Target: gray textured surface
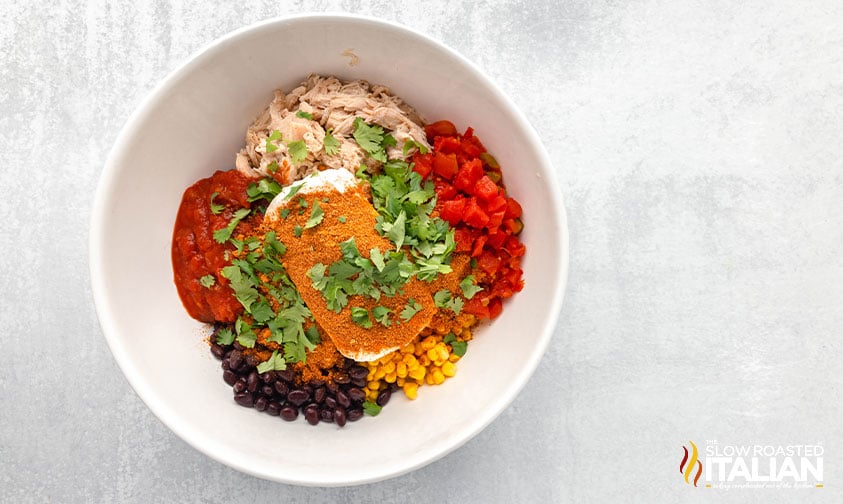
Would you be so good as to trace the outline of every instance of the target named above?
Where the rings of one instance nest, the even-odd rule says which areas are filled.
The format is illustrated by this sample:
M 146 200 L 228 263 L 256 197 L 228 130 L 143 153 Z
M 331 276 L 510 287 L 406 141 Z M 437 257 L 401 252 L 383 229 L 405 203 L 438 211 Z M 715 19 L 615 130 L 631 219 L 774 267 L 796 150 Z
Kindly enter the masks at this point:
M 3 2 L 0 11 L 0 234 L 3 244 L 0 320 L 5 342 L 0 377 L 0 500 L 11 502 L 319 502 L 334 501 L 495 502 L 562 501 L 839 502 L 843 497 L 842 373 L 843 281 L 843 8 L 838 1 L 787 2 L 563 1 L 465 3 L 446 1 L 412 3 L 363 0 L 343 2 L 161 2 L 117 5 L 109 2 Z M 412 474 L 382 483 L 343 489 L 306 489 L 255 480 L 208 459 L 172 435 L 135 396 L 110 355 L 95 318 L 87 273 L 87 235 L 93 193 L 110 145 L 131 111 L 159 80 L 203 45 L 237 27 L 272 16 L 308 11 L 339 10 L 377 15 L 413 26 L 447 43 L 485 69 L 524 110 L 554 158 L 570 218 L 572 264 L 567 298 L 551 347 L 527 389 L 495 423 L 457 452 Z M 687 439 L 749 444 L 822 443 L 825 448 L 825 489 L 708 491 L 687 487 L 676 472 Z

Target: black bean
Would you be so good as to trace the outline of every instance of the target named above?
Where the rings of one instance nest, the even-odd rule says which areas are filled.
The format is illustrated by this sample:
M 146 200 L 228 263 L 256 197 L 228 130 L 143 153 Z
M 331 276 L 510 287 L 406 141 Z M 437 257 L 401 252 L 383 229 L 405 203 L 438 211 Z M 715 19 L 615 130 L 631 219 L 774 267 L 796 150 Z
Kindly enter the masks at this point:
M 235 394 L 239 394 L 245 391 L 246 391 L 247 387 L 246 381 L 241 378 L 237 380 L 237 382 L 233 385 L 233 389 Z
M 228 371 L 230 368 L 230 363 L 227 357 L 222 360 L 221 366 L 224 371 Z
M 352 379 L 351 383 L 355 386 L 358 387 L 363 388 L 366 386 L 367 382 L 365 376 L 364 378 L 358 379 Z
M 361 388 L 353 387 L 347 390 L 347 394 L 350 400 L 356 403 L 360 403 L 364 401 L 366 396 L 365 392 Z
M 348 408 L 346 416 L 348 421 L 353 422 L 358 420 L 364 416 L 364 412 L 363 412 L 362 408 L 354 408 L 349 410 Z
M 254 408 L 259 411 L 265 411 L 268 405 L 268 400 L 264 397 L 262 396 L 255 399 L 254 406 Z
M 220 360 L 222 359 L 225 353 L 225 349 L 220 345 L 219 345 L 215 343 L 210 346 L 211 353 L 215 356 L 214 357 Z
M 286 396 L 289 390 L 287 384 L 280 380 L 275 382 L 274 386 L 275 392 L 276 390 L 278 394 L 282 396 Z
M 257 371 L 252 371 L 247 378 L 247 388 L 250 392 L 254 393 L 257 389 L 260 382 Z
M 347 408 L 351 405 L 351 401 L 349 397 L 346 393 L 342 391 L 338 391 L 336 395 L 336 402 L 343 407 Z
M 333 417 L 334 421 L 336 422 L 338 426 L 342 427 L 346 424 L 347 418 L 346 414 L 346 410 L 341 407 L 334 408 Z
M 261 393 L 266 396 L 268 397 L 272 397 L 275 393 L 275 389 L 270 385 L 264 385 L 261 389 Z
M 320 387 L 315 390 L 314 395 L 314 401 L 321 404 L 324 400 L 326 396 L 327 392 L 326 388 L 324 387 Z
M 389 401 L 391 397 L 391 390 L 387 389 L 379 393 L 376 401 L 378 405 L 382 407 L 386 405 Z
M 326 383 L 326 387 L 331 394 L 335 394 L 339 391 L 339 387 L 336 383 L 332 382 Z
M 237 371 L 243 363 L 243 357 L 242 353 L 238 350 L 233 350 L 229 356 L 229 363 L 231 369 Z
M 365 379 L 368 375 L 368 368 L 358 365 L 354 365 L 347 371 L 352 380 L 356 380 Z
M 286 382 L 291 383 L 295 377 L 294 371 L 290 369 L 284 369 L 286 370 L 277 371 L 276 373 L 278 377 Z
M 261 380 L 265 383 L 270 384 L 276 380 L 276 376 L 274 372 L 270 371 L 266 372 L 260 375 Z
M 334 376 L 334 382 L 338 384 L 347 384 L 351 382 L 351 378 L 350 377 L 347 373 L 341 372 L 337 372 Z
M 309 394 L 304 390 L 298 389 L 290 391 L 287 395 L 287 400 L 297 406 L 299 406 L 305 402 L 309 399 Z
M 237 382 L 238 378 L 236 374 L 233 371 L 229 370 L 225 370 L 223 374 L 223 378 L 226 383 L 230 386 L 232 386 Z
M 333 409 L 337 406 L 337 400 L 332 396 L 328 395 L 327 397 L 326 395 L 324 402 L 324 406 L 328 408 Z
M 246 357 L 246 362 L 249 367 L 256 367 L 260 362 L 260 360 L 253 354 L 251 354 Z
M 320 411 L 320 419 L 325 422 L 330 423 L 332 423 L 334 419 L 333 418 L 333 409 L 323 408 Z
M 243 351 L 244 349 L 244 348 L 239 342 L 235 340 L 233 344 L 234 349 L 239 351 Z
M 239 393 L 234 396 L 234 400 L 240 405 L 246 407 L 252 407 L 254 403 L 254 398 L 252 394 L 248 393 Z
M 391 383 L 390 382 L 389 387 L 390 392 L 397 392 L 400 388 L 397 383 Z
M 313 387 L 319 387 L 324 385 L 326 380 L 319 378 L 310 381 L 309 385 Z
M 280 413 L 281 418 L 287 421 L 291 421 L 295 420 L 298 416 L 299 412 L 297 407 L 288 404 L 281 408 Z
M 304 415 L 306 420 L 309 424 L 314 425 L 318 424 L 320 420 L 320 416 L 318 407 L 314 404 L 310 404 L 309 406 L 304 409 Z
M 267 407 L 267 413 L 272 416 L 279 416 L 281 407 L 280 403 L 276 401 L 270 401 Z

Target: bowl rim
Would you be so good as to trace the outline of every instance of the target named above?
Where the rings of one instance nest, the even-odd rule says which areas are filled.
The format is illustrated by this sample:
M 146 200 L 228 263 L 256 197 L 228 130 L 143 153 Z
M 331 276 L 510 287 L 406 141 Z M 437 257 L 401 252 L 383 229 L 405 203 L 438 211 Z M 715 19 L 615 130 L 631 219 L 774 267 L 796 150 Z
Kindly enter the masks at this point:
M 118 134 L 106 160 L 97 185 L 93 204 L 89 240 L 89 270 L 96 313 L 103 334 L 115 360 L 134 391 L 160 421 L 185 442 L 210 458 L 249 475 L 282 483 L 309 486 L 350 486 L 376 482 L 406 474 L 442 458 L 460 447 L 481 432 L 505 410 L 519 394 L 534 373 L 546 351 L 559 318 L 566 290 L 569 267 L 569 233 L 563 197 L 553 171 L 553 164 L 537 133 L 517 106 L 483 70 L 458 52 L 432 37 L 403 24 L 372 16 L 339 12 L 319 12 L 273 17 L 235 29 L 198 48 L 146 94 L 130 115 Z M 481 419 L 466 423 L 466 427 L 449 437 L 455 441 L 447 443 L 429 457 L 393 465 L 391 469 L 351 481 L 319 477 L 308 479 L 293 479 L 223 458 L 206 444 L 205 436 L 195 434 L 188 425 L 168 415 L 165 407 L 153 389 L 147 386 L 133 366 L 128 352 L 117 336 L 120 331 L 111 313 L 101 255 L 107 238 L 104 231 L 104 217 L 113 197 L 114 187 L 121 172 L 117 161 L 146 118 L 156 101 L 185 76 L 240 38 L 265 30 L 274 30 L 276 26 L 314 18 L 339 22 L 363 23 L 398 32 L 427 44 L 455 59 L 488 87 L 528 138 L 530 146 L 541 160 L 539 169 L 544 182 L 555 196 L 550 201 L 559 229 L 560 262 L 556 278 L 550 279 L 555 285 L 548 315 L 541 327 L 541 334 L 527 362 L 512 379 L 515 387 L 508 389 L 486 408 L 487 413 Z

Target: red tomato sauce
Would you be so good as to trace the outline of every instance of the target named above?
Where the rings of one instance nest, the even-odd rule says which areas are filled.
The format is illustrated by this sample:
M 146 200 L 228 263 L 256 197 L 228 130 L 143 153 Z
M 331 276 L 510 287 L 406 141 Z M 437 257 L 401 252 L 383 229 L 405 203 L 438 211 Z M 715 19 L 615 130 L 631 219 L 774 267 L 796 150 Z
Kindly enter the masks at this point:
M 252 180 L 235 170 L 215 172 L 211 177 L 199 180 L 184 192 L 178 212 L 174 228 L 171 254 L 175 283 L 183 305 L 191 317 L 206 323 L 221 322 L 233 323 L 243 308 L 235 297 L 225 278 L 220 276 L 219 271 L 230 262 L 226 257 L 226 252 L 234 249 L 229 243 L 219 244 L 213 238 L 214 231 L 227 227 L 237 209 L 250 207 L 246 190 Z M 257 222 L 242 221 L 236 232 L 241 232 L 241 226 L 251 227 L 261 221 L 258 215 Z M 216 216 L 211 209 L 211 196 L 215 193 L 213 204 L 223 206 Z M 209 275 L 215 280 L 208 288 L 199 280 Z

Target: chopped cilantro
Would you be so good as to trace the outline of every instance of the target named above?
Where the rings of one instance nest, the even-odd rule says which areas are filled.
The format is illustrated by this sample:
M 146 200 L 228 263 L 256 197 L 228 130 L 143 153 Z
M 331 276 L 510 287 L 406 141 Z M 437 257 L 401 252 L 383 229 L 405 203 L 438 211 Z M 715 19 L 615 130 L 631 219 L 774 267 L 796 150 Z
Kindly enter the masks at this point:
M 299 207 L 303 208 L 307 208 L 309 207 L 309 203 L 308 202 L 305 198 L 301 197 L 300 196 L 298 203 Z
M 382 411 L 382 407 L 375 403 L 370 401 L 365 401 L 362 405 L 364 411 L 367 415 L 372 416 L 376 416 Z
M 216 282 L 213 274 L 207 274 L 209 275 L 202 276 L 199 280 L 200 283 L 203 287 L 208 288 L 212 287 Z
M 304 182 L 294 186 L 291 186 L 289 191 L 283 198 L 285 201 L 290 199 L 296 194 L 297 194 L 304 184 Z
M 323 142 L 323 146 L 326 154 L 331 156 L 336 155 L 339 151 L 340 142 L 337 138 L 332 135 L 332 129 L 329 128 L 326 133 Z
M 342 215 L 338 217 L 338 221 L 341 223 L 346 223 L 347 221 L 347 220 L 346 216 Z
M 462 309 L 464 302 L 459 296 L 453 296 L 451 292 L 445 289 L 438 291 L 434 294 L 434 305 L 440 308 L 449 309 L 458 315 Z
M 407 157 L 410 150 L 415 147 L 423 155 L 428 152 L 428 148 L 412 139 L 405 140 L 405 142 L 402 149 L 402 153 L 405 158 Z
M 459 286 L 462 292 L 464 297 L 469 300 L 473 298 L 475 294 L 476 294 L 484 289 L 475 284 L 473 275 L 468 275 L 460 282 Z
M 409 321 L 412 317 L 422 309 L 422 306 L 413 299 L 409 299 L 407 303 L 403 309 L 400 315 L 401 319 L 405 321 Z
M 382 127 L 377 125 L 371 126 L 365 123 L 362 118 L 358 117 L 354 119 L 353 128 L 354 126 L 353 136 L 362 149 L 374 157 L 375 153 L 383 151 L 382 143 L 384 138 L 384 131 Z
M 309 120 L 313 120 L 313 117 L 311 113 L 306 112 L 302 110 L 300 110 L 296 112 L 296 116 L 300 118 L 308 119 Z
M 303 230 L 301 226 L 299 225 L 295 225 L 293 228 L 293 235 L 296 237 L 300 237 L 302 234 Z
M 282 189 L 281 185 L 273 179 L 268 177 L 262 179 L 257 183 L 250 183 L 247 190 L 248 201 L 252 202 L 262 199 L 271 200 L 280 193 Z
M 313 205 L 310 216 L 305 224 L 304 229 L 309 229 L 314 227 L 321 223 L 324 217 L 324 212 L 321 207 L 318 200 L 314 200 Z
M 286 370 L 286 362 L 283 355 L 279 355 L 277 350 L 272 353 L 269 359 L 257 365 L 257 372 L 260 374 L 275 370 Z
M 273 161 L 267 165 L 266 169 L 268 173 L 276 173 L 279 167 L 276 161 Z
M 380 305 L 377 305 L 372 310 L 372 315 L 375 320 L 385 327 L 389 327 L 391 324 L 391 320 L 389 319 L 390 309 Z
M 278 130 L 273 130 L 270 135 L 266 138 L 265 143 L 265 152 L 270 153 L 274 152 L 279 148 L 274 142 L 281 140 L 282 136 L 281 132 Z
M 453 333 L 449 333 L 444 337 L 443 342 L 451 346 L 453 354 L 461 357 L 465 355 L 467 348 L 467 341 L 458 341 Z
M 216 335 L 216 343 L 220 345 L 231 345 L 236 337 L 233 332 L 229 327 L 224 327 L 219 330 Z
M 365 308 L 359 307 L 351 307 L 350 312 L 352 321 L 356 324 L 362 327 L 367 329 L 372 327 L 372 322 L 369 316 L 369 312 Z
M 214 203 L 214 198 L 220 194 L 217 192 L 213 192 L 210 196 L 210 207 L 212 214 L 217 215 L 221 213 L 224 210 L 225 206 L 221 204 Z
M 283 208 L 279 210 L 279 215 L 282 219 L 286 219 L 289 215 L 291 210 L 288 208 Z
M 221 244 L 226 242 L 230 237 L 239 222 L 249 214 L 250 209 L 246 208 L 241 208 L 235 212 L 232 219 L 226 227 L 215 231 L 212 236 L 216 242 Z
M 307 158 L 308 152 L 307 146 L 303 140 L 295 141 L 287 143 L 288 152 L 294 164 L 298 164 L 302 162 Z
M 305 335 L 310 342 L 314 345 L 321 343 L 321 337 L 317 327 L 312 325 L 305 331 Z

